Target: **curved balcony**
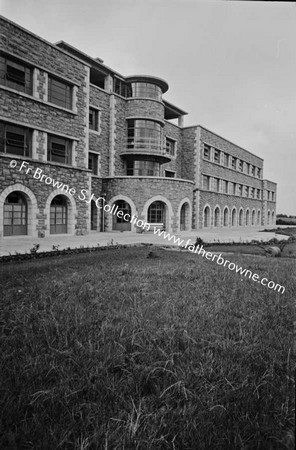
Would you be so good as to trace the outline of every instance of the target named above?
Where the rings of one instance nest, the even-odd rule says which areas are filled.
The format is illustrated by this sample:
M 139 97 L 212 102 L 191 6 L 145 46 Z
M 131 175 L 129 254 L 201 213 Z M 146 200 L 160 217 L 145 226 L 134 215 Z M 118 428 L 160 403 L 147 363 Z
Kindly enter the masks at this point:
M 171 159 L 170 155 L 167 153 L 165 148 L 160 143 L 159 139 L 151 138 L 128 138 L 127 141 L 126 146 L 120 153 L 121 157 L 144 156 L 149 156 L 151 159 L 159 161 L 161 163 L 166 163 L 172 160 Z

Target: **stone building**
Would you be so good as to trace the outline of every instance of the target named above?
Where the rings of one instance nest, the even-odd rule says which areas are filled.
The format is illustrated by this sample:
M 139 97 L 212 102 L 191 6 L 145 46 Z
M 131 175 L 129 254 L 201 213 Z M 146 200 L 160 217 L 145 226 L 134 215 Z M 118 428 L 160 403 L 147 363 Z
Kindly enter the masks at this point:
M 174 233 L 210 227 L 255 227 L 274 225 L 276 210 L 276 184 L 263 178 L 263 160 L 258 157 L 201 126 L 184 127 L 184 117 L 187 113 L 163 98 L 169 84 L 156 76 L 138 75 L 125 77 L 106 66 L 101 59 L 91 57 L 64 42 L 52 44 L 2 17 L 0 39 L 1 46 L 0 67 L 0 237 L 21 235 L 46 236 L 53 234 L 81 234 L 114 230 L 139 232 L 139 222 L 163 228 Z M 111 214 L 105 205 L 123 213 Z M 137 221 L 127 220 L 126 217 L 136 217 Z

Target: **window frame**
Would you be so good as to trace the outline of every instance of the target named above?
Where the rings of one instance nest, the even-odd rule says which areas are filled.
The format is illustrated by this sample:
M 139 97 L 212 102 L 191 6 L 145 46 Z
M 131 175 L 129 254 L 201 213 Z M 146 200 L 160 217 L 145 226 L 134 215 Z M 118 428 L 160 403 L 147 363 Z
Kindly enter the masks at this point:
M 98 175 L 98 166 L 99 156 L 98 154 L 93 152 L 89 152 L 88 155 L 88 169 L 91 170 L 92 175 Z M 91 161 L 91 165 L 90 163 Z M 91 166 L 93 167 L 90 167 Z
M 100 110 L 94 107 L 90 106 L 89 109 L 89 129 L 90 131 L 99 132 L 99 116 Z M 92 122 L 90 119 L 91 114 L 93 114 L 92 118 Z
M 68 110 L 73 112 L 73 91 L 74 85 L 70 82 L 68 82 L 49 73 L 48 74 L 48 81 L 47 94 L 48 94 L 47 98 L 48 102 L 53 104 L 57 106 Z M 63 92 L 64 87 L 64 100 L 61 94 Z
M 70 166 L 72 165 L 72 147 L 73 141 L 67 138 L 64 138 L 56 135 L 48 134 L 47 145 L 47 161 L 55 163 L 62 164 Z M 60 161 L 56 159 L 52 159 L 54 155 L 56 158 L 63 157 L 57 153 L 62 150 L 57 148 L 53 149 L 52 144 L 60 145 L 64 145 L 65 149 L 65 153 L 64 157 L 65 161 Z
M 10 56 L 0 52 L 0 85 L 17 91 L 22 92 L 28 95 L 33 95 L 33 73 L 32 66 L 16 58 Z M 16 73 L 13 76 L 13 71 L 23 72 L 23 80 L 20 79 Z
M 166 137 L 166 153 L 167 153 L 171 156 L 176 156 L 176 140 L 173 139 L 169 137 Z
M 204 143 L 203 146 L 203 159 L 208 160 L 206 161 L 211 161 L 211 147 L 207 144 Z M 209 156 L 206 156 L 207 155 Z
M 2 152 L 9 155 L 13 155 L 25 157 L 32 157 L 32 129 L 18 125 L 7 123 L 0 121 L 0 137 L 1 135 L 0 144 L 0 152 Z M 9 151 L 8 148 L 14 148 L 24 149 L 22 152 L 17 152 Z M 12 135 L 19 136 L 23 136 L 23 140 L 16 138 L 15 140 Z M 8 142 L 9 140 L 14 141 L 16 145 L 9 144 Z M 11 137 L 8 137 L 7 133 L 10 133 Z

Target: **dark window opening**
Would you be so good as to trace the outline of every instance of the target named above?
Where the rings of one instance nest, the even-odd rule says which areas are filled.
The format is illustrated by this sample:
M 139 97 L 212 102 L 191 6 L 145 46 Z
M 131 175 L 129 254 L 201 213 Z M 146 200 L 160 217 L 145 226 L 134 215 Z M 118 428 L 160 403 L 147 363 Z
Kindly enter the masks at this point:
M 0 56 L 0 84 L 15 90 L 26 93 L 30 95 L 32 94 L 32 69 L 29 67 L 12 59 Z
M 2 122 L 0 124 L 0 151 L 3 152 L 21 156 L 31 156 L 32 130 L 23 127 L 12 125 L 6 124 Z
M 99 111 L 93 108 L 90 108 L 89 111 L 89 129 L 96 131 L 98 131 L 99 127 Z
M 165 177 L 174 178 L 175 178 L 175 172 L 167 170 L 165 170 Z
M 166 152 L 170 154 L 171 156 L 175 156 L 175 150 L 176 142 L 173 140 L 169 138 L 166 138 Z
M 89 153 L 88 162 L 88 167 L 92 172 L 94 175 L 98 175 L 98 155 L 94 153 Z
M 49 135 L 48 138 L 48 161 L 61 163 L 64 164 L 70 165 L 72 157 L 71 152 L 71 142 L 70 140 L 57 137 Z
M 210 146 L 209 146 L 205 144 L 204 143 L 203 155 L 204 159 L 210 160 Z
M 50 76 L 48 78 L 48 101 L 66 109 L 72 109 L 72 86 L 64 82 Z
M 130 176 L 159 176 L 160 170 L 160 163 L 154 161 L 136 160 L 130 160 L 132 161 L 127 161 L 127 175 Z

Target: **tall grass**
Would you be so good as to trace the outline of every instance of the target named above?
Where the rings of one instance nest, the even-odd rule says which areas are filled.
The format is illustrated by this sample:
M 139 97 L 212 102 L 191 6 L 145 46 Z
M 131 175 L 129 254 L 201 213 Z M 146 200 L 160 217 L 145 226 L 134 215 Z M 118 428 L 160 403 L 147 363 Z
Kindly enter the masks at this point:
M 130 248 L 52 260 L 5 265 L 1 269 L 1 287 L 3 292 L 1 304 L 1 429 L 0 448 L 19 449 L 270 449 L 293 449 L 293 323 L 296 270 L 290 261 L 235 255 L 232 260 L 285 286 L 285 295 L 279 294 L 195 255 L 155 250 L 155 258 L 147 258 L 148 250 Z

